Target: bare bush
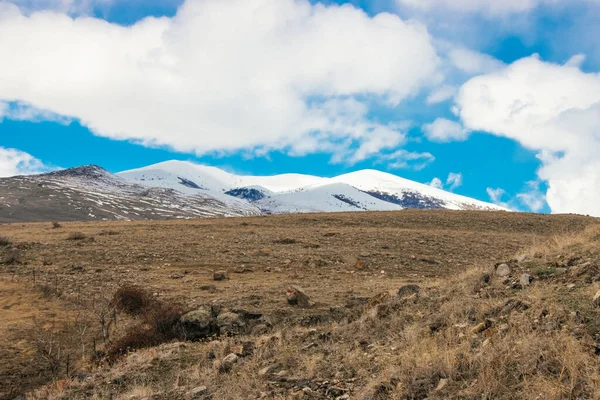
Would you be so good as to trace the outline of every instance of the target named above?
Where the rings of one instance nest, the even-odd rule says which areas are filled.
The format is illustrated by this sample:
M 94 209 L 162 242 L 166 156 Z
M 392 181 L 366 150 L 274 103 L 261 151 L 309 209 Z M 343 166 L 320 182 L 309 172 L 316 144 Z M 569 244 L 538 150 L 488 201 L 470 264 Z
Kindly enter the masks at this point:
M 68 235 L 67 240 L 76 241 L 78 241 L 86 239 L 87 237 L 86 235 L 80 232 L 74 232 Z

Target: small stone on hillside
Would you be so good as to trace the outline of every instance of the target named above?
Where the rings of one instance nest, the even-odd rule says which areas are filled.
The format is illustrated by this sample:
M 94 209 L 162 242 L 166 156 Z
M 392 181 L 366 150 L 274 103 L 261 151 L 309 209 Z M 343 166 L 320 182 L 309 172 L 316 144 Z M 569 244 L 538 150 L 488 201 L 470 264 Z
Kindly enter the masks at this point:
M 205 386 L 200 386 L 195 388 L 190 391 L 190 398 L 193 399 L 198 399 L 207 392 L 208 388 Z
M 239 314 L 231 312 L 224 312 L 226 313 L 219 314 L 216 321 L 219 328 L 220 334 L 225 335 L 233 335 L 241 333 L 245 327 L 245 323 Z
M 236 354 L 232 353 L 225 357 L 222 361 L 218 369 L 222 372 L 226 372 L 230 371 L 233 366 L 239 359 L 239 358 Z
M 227 279 L 227 272 L 225 271 L 217 271 L 213 273 L 213 280 L 218 281 L 222 281 Z
M 201 339 L 213 333 L 213 320 L 211 311 L 205 308 L 199 308 L 199 309 L 189 312 L 183 315 L 180 320 L 186 333 L 187 338 L 191 340 L 196 340 Z
M 510 275 L 511 271 L 510 267 L 506 264 L 500 264 L 496 269 L 495 275 L 502 277 Z
M 308 308 L 313 306 L 314 304 L 304 290 L 299 286 L 294 285 L 289 287 L 287 291 L 287 300 L 290 305 L 296 305 L 303 308 Z
M 527 286 L 529 286 L 531 283 L 531 279 L 532 279 L 531 275 L 525 273 L 521 275 L 520 280 L 520 285 L 524 287 Z

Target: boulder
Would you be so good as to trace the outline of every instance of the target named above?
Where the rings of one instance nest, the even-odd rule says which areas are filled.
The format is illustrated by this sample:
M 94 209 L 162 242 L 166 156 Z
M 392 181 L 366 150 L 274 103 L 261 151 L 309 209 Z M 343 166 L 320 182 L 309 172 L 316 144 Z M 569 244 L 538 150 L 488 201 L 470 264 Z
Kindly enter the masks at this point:
M 219 329 L 219 333 L 222 335 L 235 335 L 243 333 L 245 329 L 246 325 L 244 320 L 239 314 L 232 312 L 226 312 L 219 314 L 216 320 L 216 323 Z
M 510 275 L 511 271 L 511 268 L 506 264 L 501 264 L 499 265 L 498 265 L 495 272 L 496 276 L 503 277 Z
M 304 289 L 297 285 L 293 285 L 288 288 L 287 293 L 287 300 L 290 305 L 296 305 L 303 308 L 311 308 L 314 304 L 304 290 Z
M 180 319 L 180 321 L 185 331 L 187 340 L 197 340 L 202 339 L 214 333 L 215 333 L 215 328 L 211 310 L 204 307 L 185 313 Z

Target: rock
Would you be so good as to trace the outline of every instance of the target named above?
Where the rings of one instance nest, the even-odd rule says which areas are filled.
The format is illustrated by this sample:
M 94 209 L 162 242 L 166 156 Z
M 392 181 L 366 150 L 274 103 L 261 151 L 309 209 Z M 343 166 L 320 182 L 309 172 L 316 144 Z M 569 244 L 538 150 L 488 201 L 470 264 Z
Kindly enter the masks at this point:
M 569 270 L 566 268 L 562 267 L 558 267 L 557 269 L 556 267 L 554 274 L 556 275 L 560 275 L 564 274 Z
M 238 362 L 239 358 L 236 354 L 232 353 L 231 353 L 223 359 L 219 366 L 219 371 L 222 372 L 227 372 L 231 370 L 234 364 Z
M 480 323 L 471 329 L 471 332 L 475 334 L 481 333 L 482 332 L 488 329 L 492 326 L 492 321 L 488 319 L 484 320 L 486 321 Z
M 179 273 L 173 273 L 175 274 L 171 274 L 170 277 L 172 279 L 180 279 L 184 278 L 184 275 Z
M 508 324 L 504 323 L 498 327 L 498 331 L 502 333 L 504 333 L 508 332 L 510 328 Z
M 600 289 L 595 295 L 593 299 L 593 304 L 598 307 L 599 305 L 600 307 Z
M 213 273 L 213 280 L 218 281 L 222 281 L 227 279 L 227 272 L 225 271 L 217 271 Z
M 198 340 L 206 337 L 215 332 L 215 328 L 211 310 L 203 307 L 184 314 L 180 319 L 188 340 Z
M 219 314 L 216 320 L 216 323 L 219 328 L 219 333 L 222 335 L 235 335 L 243 333 L 245 329 L 246 325 L 244 320 L 239 314 L 231 312 L 226 312 Z
M 497 266 L 495 273 L 498 276 L 502 277 L 510 275 L 511 271 L 510 267 L 506 264 L 501 264 Z
M 404 298 L 419 294 L 420 288 L 418 285 L 410 284 L 411 285 L 406 285 L 399 288 L 397 293 L 398 297 L 403 298 Z
M 445 386 L 449 383 L 449 379 L 440 379 L 440 380 L 437 386 L 434 391 L 439 391 L 443 390 Z
M 258 375 L 260 377 L 264 377 L 268 375 L 272 374 L 277 370 L 281 368 L 281 364 L 273 364 L 259 370 Z
M 519 282 L 521 286 L 525 287 L 530 285 L 531 283 L 532 278 L 530 274 L 525 273 L 521 275 L 520 280 Z
M 577 286 L 574 284 L 570 284 L 566 286 L 568 287 L 566 288 L 571 289 L 573 289 Z
M 190 399 L 198 399 L 208 391 L 208 388 L 205 386 L 200 386 L 195 388 L 190 391 Z
M 287 300 L 290 305 L 296 305 L 303 308 L 311 308 L 314 304 L 304 290 L 300 286 L 294 285 L 288 288 L 287 293 Z

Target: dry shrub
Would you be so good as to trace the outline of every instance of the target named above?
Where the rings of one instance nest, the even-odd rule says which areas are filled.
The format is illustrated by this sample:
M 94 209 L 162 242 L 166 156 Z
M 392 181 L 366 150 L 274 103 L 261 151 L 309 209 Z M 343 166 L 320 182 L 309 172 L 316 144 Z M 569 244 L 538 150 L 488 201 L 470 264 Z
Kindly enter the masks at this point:
M 80 232 L 74 232 L 68 235 L 67 240 L 76 241 L 78 241 L 86 239 L 86 235 Z
M 0 247 L 6 247 L 11 245 L 11 242 L 6 236 L 0 235 Z
M 131 327 L 119 338 L 110 345 L 107 352 L 109 361 L 113 361 L 122 355 L 130 351 L 159 345 L 176 339 L 185 340 L 185 333 L 180 324 L 180 318 L 184 312 L 181 306 L 161 301 L 152 297 L 152 295 L 139 287 L 127 286 L 120 289 L 116 294 L 113 300 L 114 304 L 123 310 L 140 318 L 140 322 Z
M 52 222 L 51 225 L 52 229 L 57 229 L 62 227 L 62 225 L 58 222 Z
M 112 302 L 113 305 L 117 310 L 125 312 L 131 315 L 139 315 L 143 313 L 146 308 L 156 301 L 149 292 L 137 286 L 131 285 L 126 285 L 119 288 L 113 297 Z

